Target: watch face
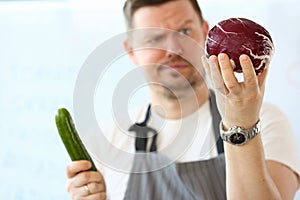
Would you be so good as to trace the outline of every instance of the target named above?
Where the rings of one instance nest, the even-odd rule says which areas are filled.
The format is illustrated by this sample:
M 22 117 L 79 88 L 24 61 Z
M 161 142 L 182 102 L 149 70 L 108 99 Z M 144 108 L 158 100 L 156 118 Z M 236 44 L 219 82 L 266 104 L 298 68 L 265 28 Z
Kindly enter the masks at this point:
M 229 138 L 229 140 L 234 144 L 242 144 L 246 141 L 246 137 L 242 134 L 240 133 L 236 133 L 232 134 Z

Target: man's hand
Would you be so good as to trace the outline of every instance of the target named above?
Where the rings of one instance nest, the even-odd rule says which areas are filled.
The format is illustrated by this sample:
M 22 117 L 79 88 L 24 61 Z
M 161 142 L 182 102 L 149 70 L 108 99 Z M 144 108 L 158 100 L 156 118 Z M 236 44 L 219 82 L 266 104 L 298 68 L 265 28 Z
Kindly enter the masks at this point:
M 105 200 L 106 198 L 106 187 L 104 179 L 101 173 L 97 171 L 98 172 L 92 171 L 88 171 L 91 167 L 91 163 L 88 161 L 83 160 L 81 161 L 75 161 L 69 164 L 66 169 L 67 179 L 68 177 L 67 184 L 67 188 L 66 186 L 67 191 L 70 195 L 73 200 Z
M 266 68 L 261 74 L 257 75 L 256 74 L 251 61 L 247 55 L 240 55 L 240 62 L 243 72 L 243 82 L 239 82 L 235 76 L 229 59 L 227 55 L 222 53 L 217 56 L 211 56 L 208 61 L 204 57 L 203 62 L 205 70 L 212 82 L 216 95 L 218 108 L 222 118 L 224 127 L 228 128 L 234 125 L 238 125 L 247 128 L 252 127 L 258 120 L 261 106 L 264 94 L 265 82 L 267 72 Z

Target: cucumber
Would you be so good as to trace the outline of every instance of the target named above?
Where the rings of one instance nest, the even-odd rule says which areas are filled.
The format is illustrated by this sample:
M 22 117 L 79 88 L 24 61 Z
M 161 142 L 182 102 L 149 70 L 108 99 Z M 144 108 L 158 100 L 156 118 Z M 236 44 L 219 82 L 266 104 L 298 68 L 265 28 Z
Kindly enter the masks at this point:
M 55 117 L 56 127 L 57 125 L 58 132 L 70 157 L 72 161 L 83 160 L 87 160 L 91 162 L 92 166 L 89 170 L 92 171 L 97 171 L 96 167 L 91 157 L 88 152 L 79 136 L 74 124 L 74 123 L 70 114 L 66 108 L 59 108 Z

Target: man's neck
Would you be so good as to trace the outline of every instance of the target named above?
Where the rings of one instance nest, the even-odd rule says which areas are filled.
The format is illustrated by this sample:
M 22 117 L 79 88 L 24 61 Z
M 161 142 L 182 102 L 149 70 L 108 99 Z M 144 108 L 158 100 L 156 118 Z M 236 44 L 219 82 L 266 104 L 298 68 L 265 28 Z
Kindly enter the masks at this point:
M 162 117 L 169 119 L 179 119 L 187 116 L 193 113 L 199 108 L 208 100 L 209 96 L 209 90 L 205 84 L 204 83 L 201 87 L 195 88 L 195 90 L 194 94 L 187 95 L 181 98 L 177 99 L 173 98 L 169 98 L 161 94 L 153 93 L 151 95 L 151 101 L 152 107 L 156 113 Z

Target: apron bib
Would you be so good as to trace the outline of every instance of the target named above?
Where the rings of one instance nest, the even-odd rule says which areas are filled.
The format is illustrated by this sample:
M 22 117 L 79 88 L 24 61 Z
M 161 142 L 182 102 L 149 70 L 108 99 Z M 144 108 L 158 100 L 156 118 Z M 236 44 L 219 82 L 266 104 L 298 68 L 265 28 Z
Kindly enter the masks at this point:
M 131 173 L 129 179 L 124 198 L 126 200 L 221 200 L 226 199 L 225 168 L 225 162 L 223 146 L 223 142 L 220 137 L 219 128 L 220 116 L 217 109 L 214 93 L 211 90 L 210 103 L 210 108 L 213 119 L 213 125 L 218 151 L 218 156 L 212 159 L 192 162 L 176 163 L 172 162 L 166 157 L 156 152 L 156 138 L 157 134 L 155 130 L 147 126 L 147 123 L 150 116 L 150 105 L 148 108 L 144 122 L 135 124 L 129 128 L 129 131 L 135 131 L 137 136 L 135 142 L 136 152 L 133 165 L 132 172 L 140 172 L 138 173 Z M 148 140 L 147 135 L 149 131 L 153 134 L 152 143 L 150 146 L 149 152 L 145 155 Z M 171 163 L 162 168 L 159 168 L 163 163 Z M 159 170 L 152 170 L 156 168 Z

